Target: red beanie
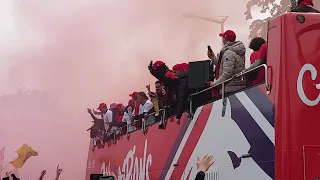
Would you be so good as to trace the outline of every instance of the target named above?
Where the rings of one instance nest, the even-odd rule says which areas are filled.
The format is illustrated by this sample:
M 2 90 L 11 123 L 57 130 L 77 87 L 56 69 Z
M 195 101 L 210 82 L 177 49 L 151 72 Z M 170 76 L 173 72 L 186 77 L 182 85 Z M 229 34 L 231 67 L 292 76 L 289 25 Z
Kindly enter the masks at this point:
M 162 61 L 157 61 L 153 64 L 153 68 L 154 70 L 158 69 L 158 67 L 162 66 L 160 65 L 164 65 L 166 64 Z
M 184 71 L 188 71 L 188 64 L 186 63 L 182 63 L 182 64 Z
M 136 97 L 138 93 L 139 92 L 134 92 L 131 94 L 129 94 L 130 97 L 135 98 L 136 98 Z
M 176 77 L 174 73 L 170 71 L 167 71 L 165 75 L 167 77 L 173 79 L 177 78 Z
M 172 69 L 175 70 L 184 70 L 184 68 L 183 64 L 177 64 L 175 65 L 174 65 Z
M 134 105 L 134 99 L 133 101 L 132 99 L 128 101 L 128 105 Z

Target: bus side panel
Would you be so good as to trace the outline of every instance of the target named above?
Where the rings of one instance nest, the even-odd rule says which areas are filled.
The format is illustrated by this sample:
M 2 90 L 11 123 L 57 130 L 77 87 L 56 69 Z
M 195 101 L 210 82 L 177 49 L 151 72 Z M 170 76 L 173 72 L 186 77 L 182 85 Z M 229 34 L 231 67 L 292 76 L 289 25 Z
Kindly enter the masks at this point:
M 288 13 L 279 17 L 281 20 L 278 25 L 282 31 L 280 31 L 281 53 L 280 76 L 278 76 L 279 84 L 278 98 L 276 114 L 276 172 L 277 170 L 276 180 L 301 180 L 306 177 L 305 172 L 313 166 L 309 164 L 313 162 L 315 167 L 319 162 L 315 161 L 308 161 L 308 167 L 304 163 L 304 155 L 303 150 L 305 146 L 311 146 L 315 147 L 320 146 L 320 138 L 315 133 L 319 131 L 320 123 L 318 113 L 320 109 L 320 78 L 319 74 L 320 64 L 320 14 L 310 13 L 301 14 L 297 13 Z M 319 174 L 314 174 L 314 176 L 319 176 Z
M 286 147 L 282 140 L 283 136 L 279 133 L 285 132 L 284 126 L 282 121 L 276 120 L 280 118 L 277 117 L 278 109 L 282 107 L 281 101 L 278 100 L 279 92 L 279 79 L 281 71 L 280 70 L 280 62 L 282 61 L 281 50 L 281 41 L 278 40 L 281 39 L 281 22 L 282 20 L 279 16 L 269 22 L 268 35 L 268 62 L 267 62 L 269 70 L 268 69 L 269 74 L 268 78 L 272 88 L 271 92 L 268 98 L 273 101 L 275 108 L 275 179 L 279 179 L 280 172 L 282 172 L 281 166 L 283 159 L 283 154 L 278 152 L 280 152 Z

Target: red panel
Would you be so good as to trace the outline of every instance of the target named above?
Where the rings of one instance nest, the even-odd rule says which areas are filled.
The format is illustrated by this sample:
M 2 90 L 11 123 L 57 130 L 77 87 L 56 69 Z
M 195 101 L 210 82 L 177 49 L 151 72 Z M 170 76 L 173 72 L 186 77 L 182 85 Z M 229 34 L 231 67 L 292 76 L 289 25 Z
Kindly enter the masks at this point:
M 305 147 L 304 148 L 304 161 L 305 175 L 305 179 L 308 180 L 312 180 L 316 178 L 319 178 L 320 180 L 320 146 L 316 147 L 313 147 L 307 146 Z
M 320 75 L 314 74 L 315 78 L 313 79 L 310 71 L 306 71 L 303 76 L 300 75 L 302 81 L 298 81 L 299 74 L 301 74 L 301 70 L 306 64 L 310 64 L 313 68 L 313 73 L 320 70 L 320 14 L 313 14 L 309 13 L 301 14 L 305 18 L 305 22 L 301 23 L 297 21 L 298 13 L 287 13 L 271 21 L 269 30 L 271 33 L 269 39 L 269 49 L 274 49 L 273 45 L 278 38 L 280 41 L 280 54 L 275 60 L 271 60 L 275 65 L 277 60 L 279 65 L 271 67 L 273 72 L 272 77 L 276 82 L 276 89 L 272 89 L 273 93 L 276 93 L 275 97 L 276 111 L 275 127 L 276 143 L 276 180 L 303 180 L 303 145 L 320 145 L 320 139 L 314 134 L 319 131 L 320 123 L 318 113 L 320 109 L 320 103 L 316 103 L 312 106 L 307 104 L 303 101 L 303 97 L 297 93 L 302 89 L 309 100 L 315 100 L 320 94 L 320 90 L 316 88 L 316 84 L 320 84 Z M 268 53 L 268 62 L 269 60 L 269 51 Z
M 122 173 L 123 175 L 139 173 L 143 176 L 148 177 L 151 179 L 158 179 L 161 174 L 166 167 L 168 157 L 174 158 L 175 153 L 171 151 L 174 146 L 178 147 L 180 142 L 179 140 L 177 144 L 176 140 L 183 137 L 185 134 L 180 132 L 185 132 L 190 122 L 186 118 L 186 114 L 184 114 L 181 121 L 181 125 L 178 125 L 172 117 L 173 122 L 169 120 L 165 130 L 158 129 L 158 124 L 148 127 L 148 132 L 146 136 L 142 134 L 141 130 L 131 133 L 129 141 L 125 137 L 120 140 L 118 140 L 116 144 L 109 147 L 106 146 L 104 149 L 96 149 L 93 154 L 90 148 L 88 156 L 88 162 L 86 179 L 89 179 L 89 175 L 93 173 L 100 173 L 102 168 L 106 168 L 109 169 L 117 174 Z M 203 129 L 208 119 L 208 115 L 204 117 L 200 115 L 197 121 L 201 125 L 197 125 L 198 129 Z M 205 114 L 209 114 L 211 111 L 212 104 L 204 106 Z M 185 161 L 189 161 L 190 155 L 185 157 Z M 104 162 L 106 166 L 102 166 Z M 144 174 L 148 172 L 148 176 Z M 138 169 L 138 172 L 133 171 Z M 203 131 L 198 135 L 200 136 Z M 171 164 L 171 160 L 170 162 L 169 167 Z

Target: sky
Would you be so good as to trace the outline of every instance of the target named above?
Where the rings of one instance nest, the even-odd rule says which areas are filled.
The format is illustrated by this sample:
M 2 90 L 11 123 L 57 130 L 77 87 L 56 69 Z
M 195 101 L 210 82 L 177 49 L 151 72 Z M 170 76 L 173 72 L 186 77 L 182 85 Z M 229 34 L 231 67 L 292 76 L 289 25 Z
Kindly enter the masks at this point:
M 126 104 L 129 99 L 128 95 L 134 91 L 144 91 L 147 84 L 152 84 L 155 80 L 149 73 L 147 67 L 150 61 L 163 60 L 170 67 L 177 63 L 202 60 L 206 59 L 206 46 L 211 44 L 213 51 L 218 52 L 221 45 L 221 40 L 218 36 L 220 29 L 219 25 L 203 21 L 182 18 L 181 13 L 190 12 L 205 16 L 229 16 L 224 28 L 236 30 L 238 40 L 248 44 L 248 25 L 243 14 L 245 10 L 245 0 L 230 0 L 231 6 L 226 7 L 223 0 L 177 0 L 173 1 L 165 0 L 138 0 L 134 1 L 126 0 L 58 0 L 54 1 L 44 0 L 0 0 L 0 93 L 6 96 L 0 97 L 0 147 L 6 146 L 5 159 L 6 163 L 10 162 L 16 155 L 15 151 L 25 142 L 39 152 L 39 156 L 30 158 L 19 173 L 22 178 L 37 179 L 43 169 L 47 170 L 46 179 L 53 179 L 57 164 L 64 169 L 60 180 L 75 179 L 84 179 L 89 140 L 89 133 L 85 130 L 91 126 L 90 118 L 86 111 L 87 107 L 95 109 L 100 102 L 110 104 L 114 102 Z M 21 92 L 17 94 L 17 89 L 22 87 L 41 90 L 31 93 Z M 254 10 L 253 17 L 261 17 L 258 10 Z M 247 55 L 251 54 L 248 49 Z

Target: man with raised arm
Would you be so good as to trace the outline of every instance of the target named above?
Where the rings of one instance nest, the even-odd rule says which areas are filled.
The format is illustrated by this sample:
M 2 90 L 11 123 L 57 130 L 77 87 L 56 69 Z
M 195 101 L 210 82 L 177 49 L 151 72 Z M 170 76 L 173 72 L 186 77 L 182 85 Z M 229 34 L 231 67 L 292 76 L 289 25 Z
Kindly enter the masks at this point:
M 226 80 L 231 78 L 235 75 L 245 70 L 245 57 L 246 49 L 244 45 L 241 41 L 236 41 L 236 35 L 232 30 L 227 30 L 226 32 L 218 34 L 222 39 L 224 45 L 219 54 L 219 57 L 211 56 L 209 57 L 213 62 L 216 66 L 216 81 L 207 83 L 211 86 L 214 86 L 219 84 Z M 246 87 L 246 81 L 244 77 L 239 77 L 225 84 L 224 92 L 232 92 L 237 91 Z

